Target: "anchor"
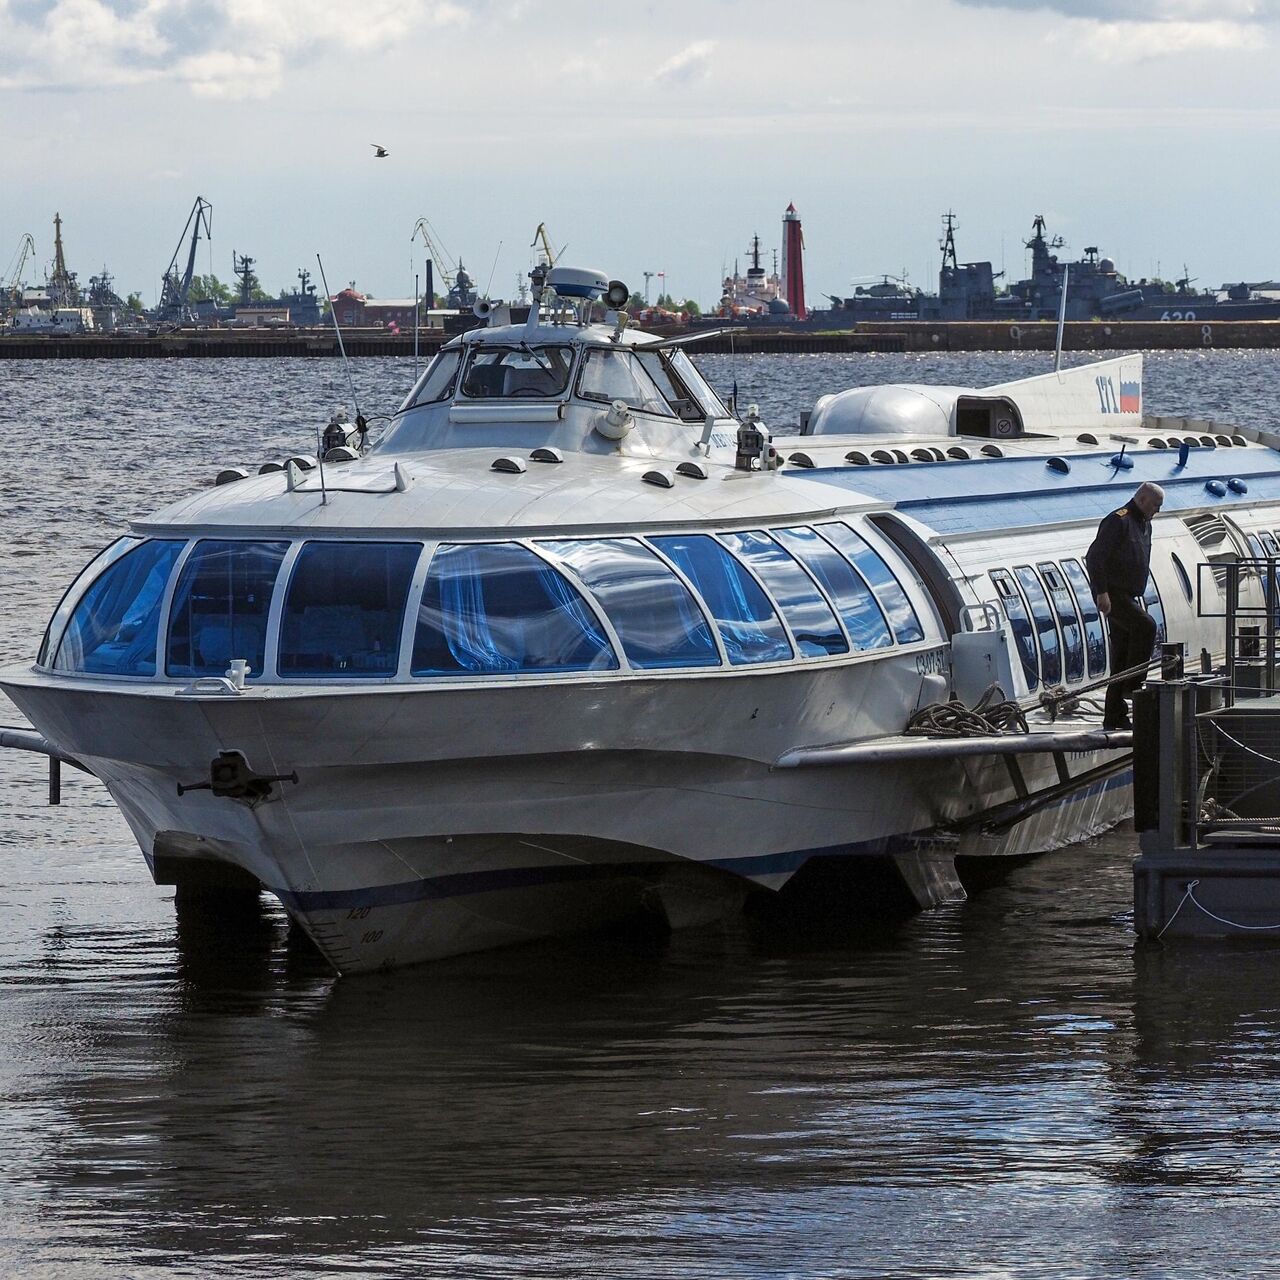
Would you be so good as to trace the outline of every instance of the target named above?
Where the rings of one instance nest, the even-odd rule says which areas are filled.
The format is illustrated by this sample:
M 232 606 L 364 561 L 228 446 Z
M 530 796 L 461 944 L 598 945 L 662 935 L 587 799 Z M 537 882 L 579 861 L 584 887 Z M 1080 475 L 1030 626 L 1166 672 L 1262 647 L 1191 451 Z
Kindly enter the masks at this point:
M 260 775 L 253 771 L 244 755 L 238 751 L 222 751 L 211 761 L 209 781 L 193 784 L 176 784 L 179 797 L 190 791 L 209 790 L 217 797 L 247 800 L 252 806 L 269 797 L 273 783 L 288 782 L 297 785 L 298 779 L 296 771 L 278 775 Z

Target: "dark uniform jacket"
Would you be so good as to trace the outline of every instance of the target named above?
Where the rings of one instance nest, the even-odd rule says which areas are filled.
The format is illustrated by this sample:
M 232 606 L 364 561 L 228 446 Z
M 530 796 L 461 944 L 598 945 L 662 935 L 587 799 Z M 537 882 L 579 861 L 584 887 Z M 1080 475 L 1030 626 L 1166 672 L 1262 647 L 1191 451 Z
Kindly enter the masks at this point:
M 1131 504 L 1106 516 L 1100 523 L 1097 534 L 1087 553 L 1086 562 L 1090 582 L 1095 598 L 1104 593 L 1138 598 L 1144 593 L 1149 573 L 1151 546 L 1151 524 L 1135 505 Z

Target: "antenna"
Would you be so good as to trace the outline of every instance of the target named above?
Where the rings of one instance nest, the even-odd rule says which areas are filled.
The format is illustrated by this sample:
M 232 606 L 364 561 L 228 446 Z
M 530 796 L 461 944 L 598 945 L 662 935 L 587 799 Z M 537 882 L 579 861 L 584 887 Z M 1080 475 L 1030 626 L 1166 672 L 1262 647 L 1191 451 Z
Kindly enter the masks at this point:
M 492 283 L 503 244 L 503 241 L 500 240 L 498 247 L 488 280 L 486 284 L 485 297 L 489 296 Z
M 327 278 L 320 255 L 316 254 L 324 290 L 330 305 L 330 312 L 342 359 L 352 403 L 356 413 L 356 424 L 360 437 L 360 449 L 363 454 L 367 438 L 367 424 L 360 413 L 349 363 L 336 311 L 327 283 Z M 327 492 L 324 469 L 323 443 L 318 453 L 323 505 L 327 504 Z
M 1054 367 L 1054 373 L 1060 372 L 1063 344 L 1067 298 L 1068 273 L 1069 269 L 1068 264 L 1064 264 L 1063 268 L 1059 310 L 1055 348 Z

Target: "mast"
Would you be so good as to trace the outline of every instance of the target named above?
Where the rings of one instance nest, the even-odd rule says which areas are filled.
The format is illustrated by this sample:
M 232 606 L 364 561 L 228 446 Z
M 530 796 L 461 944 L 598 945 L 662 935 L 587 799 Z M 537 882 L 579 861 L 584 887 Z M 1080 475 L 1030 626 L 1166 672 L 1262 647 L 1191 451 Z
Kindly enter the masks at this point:
M 949 270 L 953 272 L 958 272 L 958 265 L 954 234 L 956 223 L 953 211 L 949 211 L 943 215 L 945 234 L 944 239 L 941 243 L 942 253 L 942 269 L 944 273 Z
M 55 233 L 55 248 L 53 269 L 49 283 L 51 297 L 55 306 L 74 306 L 79 300 L 79 292 L 74 273 L 69 272 L 66 265 L 61 234 L 61 222 L 60 213 L 55 213 L 54 221 Z

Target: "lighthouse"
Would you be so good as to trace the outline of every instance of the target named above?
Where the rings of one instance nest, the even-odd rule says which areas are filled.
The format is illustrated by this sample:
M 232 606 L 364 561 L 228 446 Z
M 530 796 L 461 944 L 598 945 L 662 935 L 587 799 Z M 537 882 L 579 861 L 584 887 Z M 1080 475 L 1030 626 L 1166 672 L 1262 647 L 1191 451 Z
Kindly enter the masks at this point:
M 782 251 L 781 292 L 797 320 L 807 319 L 804 290 L 803 267 L 803 253 L 804 245 L 801 219 L 792 202 L 783 215 L 783 244 Z

